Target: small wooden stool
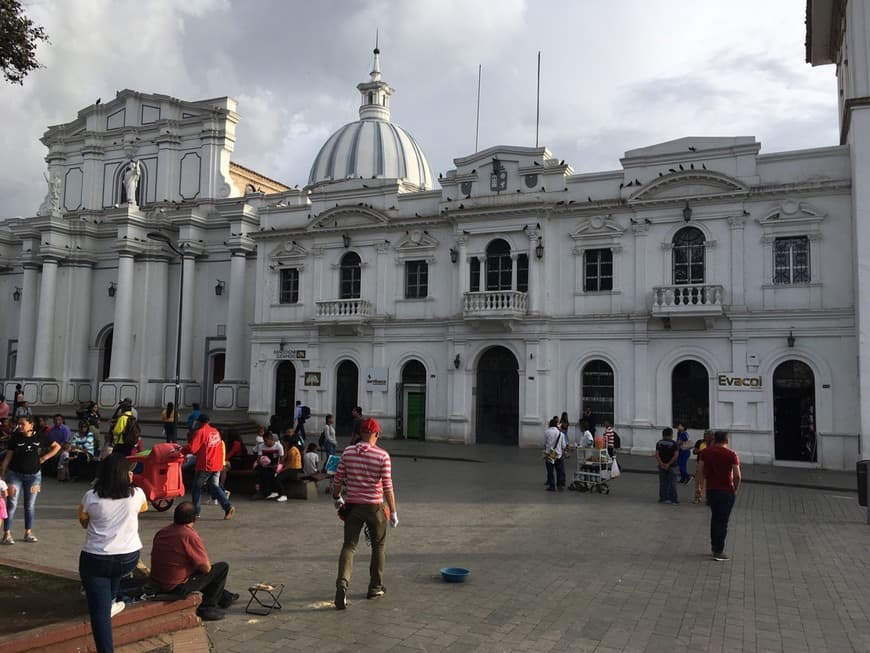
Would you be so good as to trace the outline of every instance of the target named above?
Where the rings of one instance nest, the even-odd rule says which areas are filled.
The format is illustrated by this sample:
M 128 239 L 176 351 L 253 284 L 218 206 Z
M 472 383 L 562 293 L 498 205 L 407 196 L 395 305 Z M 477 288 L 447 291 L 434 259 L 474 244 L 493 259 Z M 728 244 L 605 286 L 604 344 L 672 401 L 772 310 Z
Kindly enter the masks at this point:
M 269 615 L 273 609 L 282 609 L 280 598 L 285 586 L 280 584 L 274 586 L 269 584 L 261 583 L 257 585 L 249 587 L 248 590 L 251 596 L 245 609 L 245 613 L 263 616 Z

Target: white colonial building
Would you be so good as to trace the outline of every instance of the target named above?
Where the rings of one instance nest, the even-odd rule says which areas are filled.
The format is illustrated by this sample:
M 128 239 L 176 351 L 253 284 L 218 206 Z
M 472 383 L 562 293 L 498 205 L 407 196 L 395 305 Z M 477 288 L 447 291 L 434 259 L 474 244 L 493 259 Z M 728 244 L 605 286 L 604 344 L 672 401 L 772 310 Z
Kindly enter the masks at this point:
M 648 453 L 663 427 L 682 420 L 693 431 L 724 427 L 744 460 L 850 468 L 869 444 L 870 412 L 859 388 L 870 382 L 870 362 L 860 343 L 869 337 L 870 268 L 861 264 L 870 245 L 870 196 L 853 181 L 870 167 L 870 63 L 864 57 L 845 68 L 843 51 L 863 52 L 870 26 L 859 3 L 810 2 L 808 58 L 812 63 L 840 62 L 843 142 L 828 148 L 764 154 L 753 137 L 689 137 L 626 152 L 618 170 L 581 175 L 545 148 L 498 146 L 454 160 L 455 168 L 434 178 L 420 144 L 391 120 L 389 85 L 381 79 L 377 49 L 370 79 L 360 84 L 359 120 L 338 129 L 315 155 L 307 185 L 290 188 L 231 162 L 237 108 L 229 97 L 193 102 L 129 91 L 80 112 L 76 121 L 47 130 L 49 193 L 37 216 L 0 224 L 0 295 L 10 298 L 0 326 L 0 341 L 6 345 L 6 395 L 18 381 L 35 404 L 52 405 L 94 398 L 106 405 L 128 395 L 142 406 L 172 401 L 177 360 L 184 405 L 197 401 L 214 410 L 245 409 L 258 421 L 289 414 L 296 399 L 310 406 L 317 422 L 330 412 L 345 430 L 354 404 L 380 419 L 386 434 L 463 442 L 537 446 L 545 420 L 565 409 L 574 422 L 585 407 L 615 422 L 625 447 Z

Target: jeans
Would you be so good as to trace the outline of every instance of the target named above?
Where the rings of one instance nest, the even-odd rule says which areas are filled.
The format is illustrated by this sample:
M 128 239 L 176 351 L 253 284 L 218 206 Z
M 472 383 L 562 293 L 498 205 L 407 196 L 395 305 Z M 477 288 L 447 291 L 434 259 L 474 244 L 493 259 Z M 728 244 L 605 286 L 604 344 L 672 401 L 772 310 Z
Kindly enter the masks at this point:
M 203 595 L 201 607 L 217 607 L 228 600 L 224 589 L 229 567 L 226 562 L 218 562 L 213 564 L 211 570 L 205 574 L 199 574 L 191 576 L 183 583 L 172 589 L 170 593 L 186 596 L 195 591 L 200 591 Z
M 119 591 L 121 578 L 135 569 L 139 558 L 139 550 L 132 553 L 113 555 L 98 555 L 81 551 L 79 562 L 79 572 L 86 595 L 94 640 L 96 645 L 97 653 L 110 653 L 114 652 L 111 619 L 111 605 Z
M 554 462 L 545 461 L 547 472 L 547 486 L 552 489 L 556 487 L 564 487 L 566 482 L 565 477 L 564 458 L 557 458 Z M 554 471 L 555 473 L 555 484 L 554 481 Z
M 659 467 L 659 501 L 670 501 L 674 503 L 679 503 L 677 492 L 676 481 L 676 475 L 674 467 L 670 466 L 665 470 Z
M 383 589 L 383 575 L 385 559 L 385 545 L 387 526 L 387 521 L 382 504 L 347 504 L 345 513 L 344 530 L 344 540 L 340 555 L 336 587 L 345 589 L 349 588 L 353 567 L 353 559 L 360 533 L 364 524 L 368 526 L 371 539 L 372 554 L 371 552 L 369 591 Z
M 288 496 L 288 491 L 290 483 L 299 479 L 302 475 L 302 469 L 285 469 L 275 476 L 275 484 L 277 487 L 280 494 L 284 496 Z
M 724 550 L 729 520 L 736 496 L 732 492 L 725 490 L 707 490 L 707 501 L 711 511 L 710 535 L 712 552 L 715 554 L 722 553 Z
M 11 531 L 13 519 L 20 499 L 24 496 L 25 532 L 32 529 L 35 513 L 36 498 L 41 484 L 41 471 L 31 474 L 23 474 L 8 470 L 6 478 L 8 485 L 15 488 L 14 496 L 6 497 L 8 515 L 4 522 L 4 531 Z
M 687 482 L 689 478 L 688 464 L 691 454 L 691 450 L 680 450 L 678 456 L 678 462 L 680 473 L 680 482 Z
M 191 494 L 196 514 L 200 515 L 201 490 L 204 485 L 208 485 L 211 496 L 217 500 L 225 512 L 231 507 L 231 505 L 219 483 L 219 471 L 197 471 L 195 480 Z
M 325 454 L 327 461 L 330 455 L 334 455 L 336 451 L 336 444 L 332 442 L 327 439 L 324 440 L 323 450 Z

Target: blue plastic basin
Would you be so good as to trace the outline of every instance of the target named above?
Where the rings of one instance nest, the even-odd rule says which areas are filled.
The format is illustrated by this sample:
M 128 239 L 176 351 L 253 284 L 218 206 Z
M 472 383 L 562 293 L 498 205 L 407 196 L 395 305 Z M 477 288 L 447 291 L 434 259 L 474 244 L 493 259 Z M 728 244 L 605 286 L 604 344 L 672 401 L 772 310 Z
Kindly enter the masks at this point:
M 447 567 L 439 569 L 444 581 L 456 583 L 465 581 L 470 573 L 469 569 L 458 567 Z

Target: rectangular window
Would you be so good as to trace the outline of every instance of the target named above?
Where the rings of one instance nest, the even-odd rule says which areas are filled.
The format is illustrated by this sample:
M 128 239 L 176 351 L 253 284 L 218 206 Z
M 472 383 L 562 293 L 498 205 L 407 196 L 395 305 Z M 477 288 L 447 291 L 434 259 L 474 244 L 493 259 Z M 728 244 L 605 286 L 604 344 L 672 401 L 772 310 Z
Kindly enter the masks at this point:
M 528 254 L 520 254 L 517 258 L 517 291 L 522 292 L 528 292 L 529 269 L 528 260 Z
M 420 298 L 424 298 L 428 296 L 428 264 L 424 261 L 407 261 L 405 264 L 405 298 L 411 299 Z
M 808 236 L 780 238 L 775 239 L 774 246 L 773 278 L 774 284 L 801 284 L 810 282 L 810 248 Z
M 294 268 L 292 269 L 284 269 L 280 270 L 280 281 L 279 304 L 296 304 L 299 300 L 299 270 Z
M 472 258 L 469 264 L 470 268 L 470 286 L 469 288 L 470 292 L 480 292 L 480 261 L 476 258 Z
M 608 249 L 592 249 L 584 251 L 584 292 L 592 292 L 611 291 L 613 288 L 613 263 L 612 250 Z

